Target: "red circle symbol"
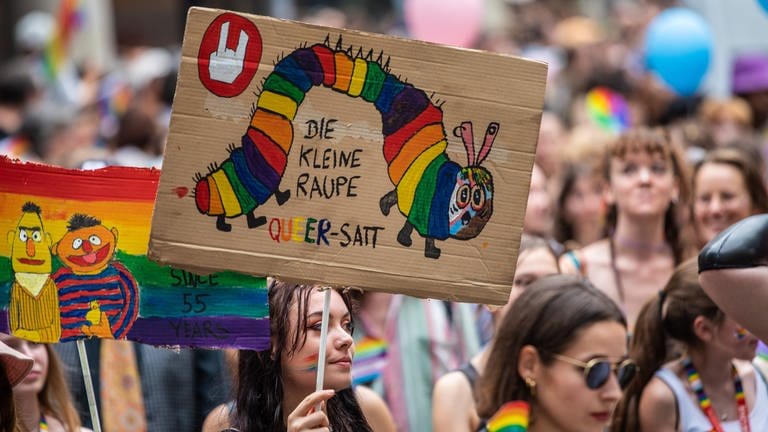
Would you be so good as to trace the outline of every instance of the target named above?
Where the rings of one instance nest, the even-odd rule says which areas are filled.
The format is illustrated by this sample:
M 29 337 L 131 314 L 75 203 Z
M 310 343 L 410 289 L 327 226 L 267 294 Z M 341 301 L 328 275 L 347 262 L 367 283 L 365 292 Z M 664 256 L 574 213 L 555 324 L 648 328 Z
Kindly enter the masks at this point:
M 246 18 L 232 13 L 225 13 L 218 16 L 209 26 L 204 33 L 200 46 L 198 56 L 198 67 L 199 79 L 208 90 L 220 97 L 234 97 L 243 92 L 249 85 L 258 67 L 262 53 L 262 39 L 256 26 Z

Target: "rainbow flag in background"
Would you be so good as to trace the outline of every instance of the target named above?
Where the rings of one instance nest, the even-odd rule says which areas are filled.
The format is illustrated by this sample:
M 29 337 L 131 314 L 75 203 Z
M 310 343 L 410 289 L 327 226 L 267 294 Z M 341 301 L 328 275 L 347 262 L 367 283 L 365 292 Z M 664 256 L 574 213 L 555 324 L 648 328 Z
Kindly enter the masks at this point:
M 58 11 L 56 25 L 54 33 L 45 50 L 43 58 L 43 65 L 47 76 L 51 81 L 55 80 L 64 61 L 68 55 L 71 42 L 74 35 L 82 26 L 84 21 L 84 12 L 80 0 L 61 0 Z
M 621 133 L 630 127 L 631 123 L 629 107 L 625 99 L 621 94 L 606 87 L 595 87 L 587 93 L 585 101 L 589 118 L 599 127 L 604 131 L 616 133 Z
M 529 404 L 523 401 L 513 401 L 505 404 L 500 408 L 488 422 L 487 427 L 488 432 L 523 432 L 527 431 L 529 420 L 529 413 L 530 409 Z
M 356 342 L 356 346 L 354 360 L 352 369 L 353 375 L 353 385 L 364 385 L 369 384 L 376 380 L 381 374 L 387 363 L 387 354 L 388 344 L 385 339 L 374 338 L 366 336 Z
M 270 346 L 266 279 L 225 272 L 202 276 L 155 263 L 147 258 L 151 220 L 160 172 L 152 169 L 120 167 L 110 167 L 93 171 L 71 170 L 38 164 L 15 162 L 0 156 L 0 232 L 13 234 L 10 241 L 0 242 L 0 332 L 10 333 L 15 328 L 38 328 L 27 324 L 41 314 L 32 310 L 40 305 L 16 298 L 24 280 L 31 286 L 47 277 L 55 285 L 54 289 L 41 288 L 39 298 L 45 292 L 59 295 L 57 300 L 45 304 L 44 313 L 58 317 L 61 341 L 85 338 L 90 336 L 123 338 L 159 346 L 224 347 L 262 350 Z M 50 262 L 40 276 L 29 270 L 44 261 Z M 82 270 L 95 268 L 106 264 L 105 269 L 90 273 Z M 113 253 L 106 247 L 115 238 Z

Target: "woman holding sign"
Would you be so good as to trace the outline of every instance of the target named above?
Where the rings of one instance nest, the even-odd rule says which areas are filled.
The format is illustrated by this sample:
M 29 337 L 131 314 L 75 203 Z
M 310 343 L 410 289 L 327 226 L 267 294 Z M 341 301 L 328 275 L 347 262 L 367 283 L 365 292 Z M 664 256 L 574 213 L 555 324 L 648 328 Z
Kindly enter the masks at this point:
M 240 432 L 271 431 L 297 432 L 302 431 L 372 431 L 351 387 L 351 365 L 354 354 L 353 329 L 350 300 L 346 293 L 336 290 L 331 291 L 324 385 L 325 390 L 315 391 L 315 384 L 318 367 L 318 354 L 321 344 L 320 335 L 324 296 L 321 288 L 313 285 L 294 285 L 272 280 L 269 289 L 269 297 L 272 349 L 267 351 L 240 351 L 235 405 L 224 409 L 229 413 L 219 413 L 218 418 L 225 419 L 205 430 L 221 430 L 229 427 Z

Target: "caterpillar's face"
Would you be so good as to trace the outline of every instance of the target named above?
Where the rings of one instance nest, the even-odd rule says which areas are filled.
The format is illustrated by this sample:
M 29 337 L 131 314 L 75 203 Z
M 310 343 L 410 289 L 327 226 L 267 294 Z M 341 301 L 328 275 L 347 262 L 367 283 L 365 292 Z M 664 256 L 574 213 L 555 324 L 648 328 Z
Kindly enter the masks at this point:
M 480 233 L 490 218 L 492 213 L 493 184 L 491 174 L 485 169 L 478 166 L 464 167 L 457 175 L 456 182 L 449 205 L 449 227 L 451 236 L 462 240 L 474 238 Z

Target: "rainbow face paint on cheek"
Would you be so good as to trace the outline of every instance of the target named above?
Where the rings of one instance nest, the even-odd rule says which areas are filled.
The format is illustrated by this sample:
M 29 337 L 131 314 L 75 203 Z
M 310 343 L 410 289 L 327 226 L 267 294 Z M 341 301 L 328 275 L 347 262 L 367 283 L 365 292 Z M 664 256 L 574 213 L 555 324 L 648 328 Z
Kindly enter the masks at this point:
M 749 332 L 743 327 L 739 327 L 735 332 L 735 335 L 738 340 L 743 340 L 748 336 Z
M 314 354 L 304 358 L 299 369 L 306 372 L 313 372 L 317 371 L 318 365 L 318 354 Z

